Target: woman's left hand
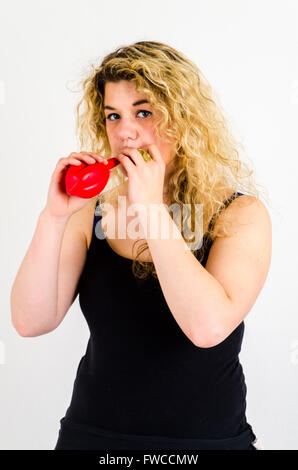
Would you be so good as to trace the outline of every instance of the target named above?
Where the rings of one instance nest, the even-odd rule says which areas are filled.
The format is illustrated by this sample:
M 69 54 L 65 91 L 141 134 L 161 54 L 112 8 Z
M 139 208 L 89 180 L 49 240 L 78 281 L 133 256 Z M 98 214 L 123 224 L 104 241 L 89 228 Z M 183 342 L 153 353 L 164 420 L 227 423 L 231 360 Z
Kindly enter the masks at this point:
M 143 205 L 141 206 L 148 208 L 150 204 L 163 204 L 163 193 L 165 170 L 165 163 L 156 145 L 152 145 L 147 148 L 152 159 L 148 161 L 144 160 L 141 154 L 137 149 L 128 147 L 123 149 L 122 153 L 115 156 L 123 166 L 126 171 L 128 179 L 128 205 L 136 203 Z

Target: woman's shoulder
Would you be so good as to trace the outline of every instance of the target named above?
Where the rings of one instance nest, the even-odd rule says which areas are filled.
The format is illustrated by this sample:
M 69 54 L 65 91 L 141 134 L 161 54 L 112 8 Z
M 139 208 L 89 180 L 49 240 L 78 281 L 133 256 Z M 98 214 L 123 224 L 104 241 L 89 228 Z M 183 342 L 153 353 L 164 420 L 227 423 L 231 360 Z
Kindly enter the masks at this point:
M 223 199 L 224 205 L 223 203 L 222 209 L 214 225 L 214 234 L 225 224 L 229 224 L 238 225 L 247 219 L 252 220 L 258 216 L 261 221 L 266 224 L 270 218 L 269 212 L 265 204 L 260 199 L 255 196 L 244 193 L 240 191 L 231 191 L 229 196 Z
M 243 217 L 247 217 L 249 212 L 253 212 L 257 210 L 266 212 L 266 208 L 261 200 L 254 196 L 243 193 L 245 192 L 234 190 L 230 188 L 222 192 L 219 198 L 221 205 L 218 212 L 213 217 L 210 223 L 213 227 L 213 235 L 216 236 L 221 232 L 224 226 L 237 223 Z

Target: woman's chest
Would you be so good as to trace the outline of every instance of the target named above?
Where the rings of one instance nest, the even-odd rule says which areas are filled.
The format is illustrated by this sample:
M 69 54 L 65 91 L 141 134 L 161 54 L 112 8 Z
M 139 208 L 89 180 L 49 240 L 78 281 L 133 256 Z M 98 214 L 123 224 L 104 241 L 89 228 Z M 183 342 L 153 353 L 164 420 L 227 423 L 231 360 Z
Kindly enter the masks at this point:
M 136 213 L 126 207 L 124 203 L 118 207 L 112 206 L 107 210 L 104 210 L 101 221 L 101 228 L 106 242 L 113 251 L 120 256 L 131 259 L 135 258 L 140 247 L 142 252 L 138 255 L 138 260 L 148 262 L 152 262 L 152 259 L 149 248 L 145 249 L 143 245 L 145 244 L 146 240 L 144 229 L 140 222 Z

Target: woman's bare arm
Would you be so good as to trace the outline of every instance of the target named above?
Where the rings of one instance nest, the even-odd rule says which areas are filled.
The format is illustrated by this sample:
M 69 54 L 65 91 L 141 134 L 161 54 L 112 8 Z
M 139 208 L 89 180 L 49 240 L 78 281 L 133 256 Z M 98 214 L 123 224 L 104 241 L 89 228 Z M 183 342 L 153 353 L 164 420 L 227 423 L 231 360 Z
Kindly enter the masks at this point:
M 57 221 L 44 210 L 39 217 L 36 230 L 28 250 L 18 272 L 11 291 L 11 305 L 12 323 L 20 335 L 29 337 L 38 336 L 54 330 L 60 324 L 76 297 L 78 284 L 85 262 L 88 249 L 87 245 L 86 228 L 92 229 L 93 216 L 96 201 L 91 198 L 87 205 L 79 211 L 73 214 L 66 220 Z
M 87 249 L 86 232 L 87 228 L 86 221 L 90 219 L 90 208 L 94 208 L 96 198 L 86 199 L 68 195 L 65 191 L 64 179 L 68 166 L 72 164 L 79 164 L 83 161 L 89 165 L 98 161 L 106 161 L 101 156 L 84 152 L 76 153 L 72 152 L 69 157 L 59 159 L 51 179 L 46 206 L 39 216 L 36 228 L 30 245 L 18 271 L 12 287 L 10 299 L 11 307 L 11 316 L 13 325 L 21 336 L 38 336 L 49 332 L 56 328 L 63 318 L 75 297 L 78 281 L 82 271 L 86 257 Z
M 36 229 L 33 236 L 31 243 L 18 271 L 12 287 L 10 299 L 11 307 L 11 316 L 13 325 L 17 331 L 22 336 L 34 336 L 45 333 L 50 331 L 56 319 L 57 303 L 57 287 L 58 267 L 62 240 L 68 217 L 59 218 L 51 216 L 45 209 L 39 215 Z

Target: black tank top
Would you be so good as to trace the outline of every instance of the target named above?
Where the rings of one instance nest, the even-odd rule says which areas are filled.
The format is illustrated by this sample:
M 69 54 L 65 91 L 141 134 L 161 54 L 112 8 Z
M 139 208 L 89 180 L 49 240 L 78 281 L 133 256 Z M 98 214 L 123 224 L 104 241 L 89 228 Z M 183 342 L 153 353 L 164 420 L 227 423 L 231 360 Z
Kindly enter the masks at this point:
M 202 348 L 195 346 L 180 328 L 168 307 L 157 279 L 151 277 L 150 280 L 139 282 L 132 273 L 132 260 L 116 254 L 102 236 L 101 219 L 97 205 L 95 213 L 92 238 L 79 284 L 79 302 L 90 331 L 90 336 L 85 354 L 79 363 L 70 404 L 63 420 L 92 428 L 128 434 L 147 436 L 160 436 L 191 439 L 224 439 L 236 436 L 252 428 L 246 421 L 246 387 L 244 374 L 238 357 L 241 347 L 244 330 L 244 321 L 222 342 L 214 347 Z M 202 248 L 204 252 L 202 265 L 205 266 L 212 241 L 206 235 Z M 233 199 L 243 193 L 235 193 L 222 205 L 223 210 Z M 251 441 L 256 437 L 251 431 Z

